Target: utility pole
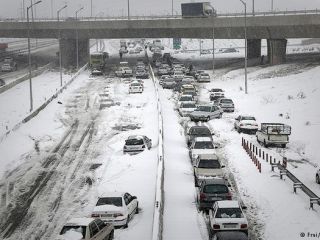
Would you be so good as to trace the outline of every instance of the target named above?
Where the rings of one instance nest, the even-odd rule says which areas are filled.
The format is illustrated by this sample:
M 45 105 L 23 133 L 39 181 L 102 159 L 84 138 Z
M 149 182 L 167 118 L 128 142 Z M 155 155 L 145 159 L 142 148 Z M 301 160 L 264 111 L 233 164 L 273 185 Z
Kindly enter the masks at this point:
M 60 78 L 60 85 L 62 88 L 62 61 L 61 44 L 61 37 L 60 20 L 60 12 L 68 6 L 66 5 L 65 5 L 57 11 L 57 18 L 59 29 L 59 62 Z
M 245 43 L 245 94 L 248 94 L 247 85 L 247 16 L 246 12 L 247 14 L 246 3 L 242 0 L 240 0 L 244 6 L 245 16 L 245 27 L 244 31 Z
M 28 8 L 27 6 L 27 16 L 28 34 L 28 60 L 29 78 L 29 82 L 30 100 L 30 112 L 34 111 L 33 110 L 33 100 L 32 83 L 32 69 L 31 54 L 30 37 L 30 28 L 29 13 L 29 9 L 32 9 L 33 6 L 42 2 L 41 0 L 33 4 L 31 0 L 31 4 Z
M 78 42 L 79 44 L 78 29 L 76 29 L 76 59 L 77 69 L 79 69 L 79 46 Z M 76 21 L 77 23 L 78 16 L 78 12 L 79 12 L 85 8 L 83 7 L 82 7 L 75 12 Z

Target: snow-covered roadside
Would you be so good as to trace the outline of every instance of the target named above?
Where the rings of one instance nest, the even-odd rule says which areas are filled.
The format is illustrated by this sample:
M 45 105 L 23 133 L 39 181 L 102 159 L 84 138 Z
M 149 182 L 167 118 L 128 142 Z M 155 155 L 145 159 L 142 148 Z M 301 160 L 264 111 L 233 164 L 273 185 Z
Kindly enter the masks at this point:
M 1 94 L 0 95 L 0 136 L 2 136 L 6 131 L 11 129 L 18 123 L 27 116 L 30 112 L 30 98 L 29 81 L 25 81 L 8 90 Z M 36 109 L 60 89 L 60 80 L 59 73 L 57 72 L 46 71 L 46 72 L 32 79 L 33 93 L 33 109 Z M 64 84 L 71 79 L 72 75 L 67 75 L 63 74 L 63 82 Z
M 170 99 L 173 91 L 160 89 L 160 98 L 163 111 L 164 129 L 164 148 L 165 170 L 164 182 L 165 196 L 163 239 L 167 240 L 172 239 L 181 239 L 185 240 L 192 239 L 208 239 L 207 229 L 203 218 L 198 214 L 195 199 L 195 190 L 192 166 L 191 165 L 185 140 L 184 132 L 179 123 L 179 119 L 177 114 L 174 110 L 174 104 Z
M 320 71 L 319 67 L 297 64 L 289 64 L 264 68 L 249 68 L 248 83 L 249 94 L 245 95 L 243 91 L 244 79 L 243 70 L 236 70 L 220 76 L 219 71 L 215 72 L 217 77 L 209 84 L 202 85 L 201 96 L 202 101 L 209 101 L 209 94 L 207 90 L 214 87 L 224 88 L 227 97 L 233 98 L 237 112 L 224 114 L 223 120 L 213 120 L 209 123 L 215 131 L 219 133 L 220 139 L 225 145 L 225 157 L 238 183 L 240 194 L 245 203 L 249 207 L 248 212 L 249 216 L 255 214 L 258 222 L 256 226 L 261 231 L 264 227 L 264 239 L 301 239 L 300 233 L 306 234 L 306 238 L 311 239 L 309 233 L 317 233 L 320 218 L 318 205 L 314 211 L 309 210 L 309 200 L 304 193 L 293 194 L 291 180 L 280 181 L 277 173 L 271 172 L 271 166 L 262 161 L 262 174 L 260 174 L 241 146 L 241 137 L 243 136 L 255 143 L 255 137 L 237 133 L 233 128 L 233 119 L 239 114 L 253 114 L 259 122 L 282 122 L 292 126 L 292 134 L 286 150 L 267 149 L 278 159 L 286 155 L 289 159 L 288 169 L 319 195 L 319 187 L 315 182 L 315 167 L 320 165 L 318 142 L 320 112 L 317 107 L 320 97 L 318 91 L 320 86 L 317 77 Z

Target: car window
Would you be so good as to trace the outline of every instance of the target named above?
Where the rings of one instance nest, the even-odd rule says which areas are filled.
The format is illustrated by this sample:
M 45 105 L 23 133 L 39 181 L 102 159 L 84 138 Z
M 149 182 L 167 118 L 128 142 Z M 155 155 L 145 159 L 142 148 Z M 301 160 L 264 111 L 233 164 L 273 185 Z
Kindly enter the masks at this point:
M 219 194 L 228 193 L 229 191 L 227 186 L 222 184 L 208 184 L 203 187 L 203 191 L 204 193 L 213 194 Z
M 210 112 L 210 108 L 211 110 L 210 106 L 200 106 L 195 110 L 198 111 Z
M 71 230 L 74 230 L 72 231 L 78 232 L 82 234 L 83 238 L 85 238 L 86 232 L 86 226 L 64 226 L 61 231 L 60 234 L 61 235 L 62 235 Z
M 90 232 L 90 236 L 91 238 L 95 236 L 99 231 L 99 230 L 98 226 L 94 223 L 96 222 L 92 222 L 92 224 L 91 222 L 89 226 Z
M 128 205 L 130 202 L 130 198 L 129 200 L 128 195 L 127 192 L 124 196 L 124 200 L 126 205 Z
M 194 147 L 196 149 L 214 149 L 213 143 L 210 141 L 211 142 L 207 141 L 202 141 L 204 142 L 195 142 Z
M 94 220 L 94 221 L 98 227 L 100 231 L 101 230 L 107 225 L 102 221 L 103 220 L 98 219 Z
M 240 208 L 218 208 L 218 209 L 216 213 L 215 218 L 243 218 L 244 216 Z
M 243 120 L 255 120 L 253 121 L 257 120 L 253 117 L 248 116 L 244 116 L 240 119 Z
M 207 128 L 191 128 L 190 133 L 190 134 L 194 135 L 203 136 L 210 136 L 211 134 L 209 129 Z
M 96 206 L 105 205 L 114 205 L 118 207 L 121 207 L 122 205 L 122 198 L 120 197 L 105 197 L 103 198 L 99 198 L 97 203 Z
M 189 103 L 181 103 L 181 108 L 196 108 L 195 104 Z
M 125 142 L 126 145 L 143 145 L 144 144 L 143 139 L 127 139 Z
M 221 99 L 220 102 L 223 103 L 231 103 L 234 102 L 230 99 Z
M 221 166 L 218 160 L 206 160 L 202 159 L 202 161 L 201 159 L 198 165 L 198 168 L 202 168 L 215 169 L 220 169 L 221 167 Z

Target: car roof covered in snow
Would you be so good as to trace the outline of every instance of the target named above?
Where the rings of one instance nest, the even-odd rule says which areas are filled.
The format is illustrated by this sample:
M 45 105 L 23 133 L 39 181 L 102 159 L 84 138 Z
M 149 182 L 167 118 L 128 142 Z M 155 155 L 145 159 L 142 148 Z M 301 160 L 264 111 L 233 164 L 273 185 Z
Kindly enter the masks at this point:
M 121 192 L 115 191 L 113 192 L 105 192 L 100 195 L 99 194 L 99 198 L 115 197 L 124 197 L 122 196 L 126 193 L 125 192 Z
M 128 137 L 127 140 L 134 139 L 142 139 L 145 137 L 142 135 L 132 135 Z
M 212 142 L 212 139 L 209 137 L 196 137 L 194 141 L 199 142 Z
M 217 201 L 218 207 L 221 208 L 239 208 L 240 206 L 238 201 L 229 200 L 226 200 L 222 201 Z
M 95 220 L 94 218 L 89 218 L 83 217 L 81 218 L 73 218 L 67 221 L 68 222 L 64 225 L 67 226 L 88 226 L 91 222 Z

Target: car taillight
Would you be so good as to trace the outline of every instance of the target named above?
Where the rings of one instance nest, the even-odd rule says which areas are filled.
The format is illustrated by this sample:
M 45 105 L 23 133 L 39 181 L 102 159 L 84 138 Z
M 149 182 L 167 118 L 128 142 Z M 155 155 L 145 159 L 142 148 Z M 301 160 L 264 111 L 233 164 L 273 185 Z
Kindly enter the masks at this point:
M 112 216 L 117 217 L 123 216 L 124 215 L 120 213 L 116 213 Z
M 241 224 L 240 227 L 242 229 L 246 229 L 248 227 L 247 224 Z
M 218 224 L 214 224 L 213 227 L 213 229 L 220 229 L 220 225 Z
M 227 200 L 232 200 L 232 196 L 231 192 L 228 192 L 227 196 L 226 197 Z
M 241 128 L 244 124 L 240 124 Z
M 95 213 L 91 214 L 91 217 L 95 218 L 99 217 L 99 214 L 93 214 Z
M 206 199 L 206 195 L 203 193 L 201 193 L 200 196 L 200 200 L 205 200 Z

